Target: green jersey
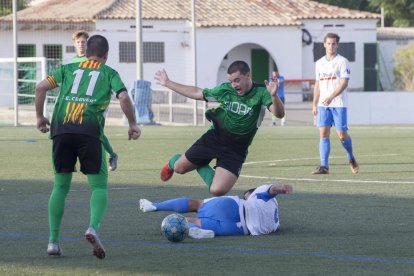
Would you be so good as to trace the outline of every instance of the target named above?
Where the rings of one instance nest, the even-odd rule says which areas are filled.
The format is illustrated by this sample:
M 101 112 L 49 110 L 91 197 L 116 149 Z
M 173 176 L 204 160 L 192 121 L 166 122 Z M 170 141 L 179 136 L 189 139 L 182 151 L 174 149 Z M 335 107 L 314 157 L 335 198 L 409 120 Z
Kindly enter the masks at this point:
M 99 138 L 103 135 L 103 130 L 105 123 L 105 119 L 104 114 L 110 102 L 112 92 L 118 94 L 126 89 L 117 71 L 95 60 L 89 60 L 78 63 L 74 63 L 62 65 L 46 78 L 53 89 L 60 84 L 61 88 L 57 98 L 52 117 L 51 126 L 51 137 L 66 133 L 73 133 L 84 134 Z
M 70 63 L 76 63 L 86 61 L 88 60 L 86 56 L 81 56 L 75 55 L 77 56 L 73 57 Z
M 252 89 L 242 96 L 238 95 L 237 91 L 232 87 L 230 83 L 225 83 L 212 89 L 204 89 L 203 92 L 204 97 L 207 102 L 216 102 L 220 103 L 220 107 L 206 111 L 206 118 L 213 122 L 213 128 L 217 130 L 220 137 L 228 141 L 238 142 L 242 144 L 249 145 L 256 133 L 264 117 L 265 112 L 265 108 L 272 104 L 272 98 L 264 85 L 253 84 Z

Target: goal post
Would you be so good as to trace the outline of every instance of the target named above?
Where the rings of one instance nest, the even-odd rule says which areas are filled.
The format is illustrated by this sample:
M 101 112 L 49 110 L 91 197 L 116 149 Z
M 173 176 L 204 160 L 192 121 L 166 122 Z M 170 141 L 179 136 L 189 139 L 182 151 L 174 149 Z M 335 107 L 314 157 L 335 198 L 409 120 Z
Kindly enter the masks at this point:
M 0 107 L 2 110 L 0 119 L 0 123 L 5 124 L 10 124 L 13 122 L 17 122 L 17 124 L 33 124 L 35 117 L 35 90 L 36 84 L 47 76 L 47 61 L 45 57 L 19 57 L 17 60 L 17 65 L 14 58 L 0 58 L 0 81 L 2 84 L 0 90 Z M 44 115 L 47 116 L 50 109 L 50 104 L 54 102 L 54 98 L 53 94 L 48 96 L 45 102 Z M 13 74 L 14 66 L 17 66 L 17 70 L 18 76 L 17 83 L 18 90 L 14 92 L 14 78 Z M 15 108 L 14 103 L 15 99 L 17 102 L 17 108 Z

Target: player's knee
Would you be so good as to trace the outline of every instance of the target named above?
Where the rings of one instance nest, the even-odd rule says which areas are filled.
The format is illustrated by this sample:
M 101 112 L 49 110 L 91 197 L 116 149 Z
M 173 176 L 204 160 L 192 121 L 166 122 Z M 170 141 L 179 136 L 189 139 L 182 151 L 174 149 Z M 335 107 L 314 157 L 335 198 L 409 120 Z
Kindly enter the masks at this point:
M 338 135 L 341 142 L 342 142 L 346 140 L 348 136 L 347 133 L 341 133 L 339 134 Z
M 191 199 L 190 199 L 188 203 L 189 209 L 190 212 L 194 212 L 198 210 L 203 203 L 203 200 Z
M 222 196 L 226 194 L 227 192 L 227 191 L 220 188 L 210 187 L 210 193 L 215 196 Z
M 185 174 L 187 172 L 184 168 L 177 166 L 174 167 L 174 172 L 178 174 Z

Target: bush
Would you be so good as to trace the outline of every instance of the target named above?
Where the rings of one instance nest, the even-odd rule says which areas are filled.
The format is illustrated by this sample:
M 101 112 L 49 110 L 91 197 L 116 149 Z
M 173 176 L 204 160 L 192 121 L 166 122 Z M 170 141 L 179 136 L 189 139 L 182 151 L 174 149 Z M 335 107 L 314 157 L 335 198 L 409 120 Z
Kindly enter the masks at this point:
M 397 50 L 394 57 L 394 66 L 395 84 L 396 88 L 406 91 L 414 91 L 414 41 L 405 47 Z

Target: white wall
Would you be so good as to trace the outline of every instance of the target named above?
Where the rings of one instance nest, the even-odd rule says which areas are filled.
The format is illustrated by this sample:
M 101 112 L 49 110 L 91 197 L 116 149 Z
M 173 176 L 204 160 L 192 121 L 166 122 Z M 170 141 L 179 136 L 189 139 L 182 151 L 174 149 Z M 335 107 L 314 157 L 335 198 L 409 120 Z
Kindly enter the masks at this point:
M 348 92 L 348 124 L 414 124 L 414 110 L 413 106 L 414 100 L 414 92 Z
M 198 58 L 197 62 L 198 82 L 199 86 L 204 87 L 210 87 L 214 86 L 221 81 L 218 77 L 218 72 L 226 72 L 228 65 L 235 60 L 240 59 L 245 60 L 250 66 L 250 51 L 253 47 L 266 49 L 275 61 L 286 78 L 299 79 L 302 75 L 302 66 L 292 66 L 292 64 L 301 64 L 302 53 L 301 46 L 301 31 L 295 27 L 265 27 L 255 28 L 244 27 L 242 28 L 205 28 L 197 30 L 197 48 Z M 223 57 L 228 54 L 228 60 L 222 63 Z
M 32 30 L 28 31 L 18 31 L 17 44 L 36 44 L 36 57 L 43 57 L 43 45 L 48 44 L 53 44 L 62 45 L 62 58 L 64 63 L 69 62 L 77 53 L 66 53 L 66 46 L 74 46 L 71 38 L 72 34 L 72 31 L 35 31 Z M 12 33 L 10 32 L 0 32 L 0 43 L 5 46 L 0 47 L 0 57 L 9 58 L 13 56 Z
M 227 67 L 233 60 L 240 59 L 250 61 L 250 50 L 255 47 L 267 50 L 277 64 L 285 79 L 314 79 L 314 72 L 313 49 L 312 45 L 304 46 L 301 40 L 302 36 L 301 27 L 294 26 L 288 27 L 275 27 L 201 28 L 197 30 L 197 84 L 201 87 L 213 87 L 222 81 L 221 76 L 224 71 L 224 80 Z M 154 21 L 144 20 L 143 41 L 165 41 L 165 63 L 145 63 L 143 67 L 144 79 L 152 82 L 152 89 L 162 88 L 154 83 L 154 74 L 158 69 L 165 68 L 171 79 L 182 83 L 193 84 L 193 64 L 192 55 L 193 47 L 191 39 L 191 25 L 189 21 L 176 20 Z M 328 32 L 337 32 L 341 37 L 342 42 L 356 41 L 356 62 L 351 62 L 351 80 L 349 86 L 350 90 L 361 90 L 363 86 L 363 44 L 369 42 L 376 42 L 376 20 L 306 20 L 303 27 L 310 31 L 313 41 L 322 42 L 324 35 Z M 96 23 L 96 32 L 106 36 L 110 44 L 110 50 L 108 64 L 119 72 L 128 89 L 136 78 L 136 63 L 119 63 L 119 41 L 136 41 L 135 20 L 101 20 Z M 74 54 L 65 54 L 65 47 L 72 44 L 71 37 L 72 31 L 31 31 L 19 31 L 18 43 L 37 43 L 37 56 L 43 56 L 42 45 L 60 43 L 63 47 L 63 61 L 68 61 Z M 11 32 L 1 32 L 0 37 L 0 43 L 7 46 L 0 48 L 0 57 L 12 57 L 12 47 L 6 42 L 11 41 Z M 333 27 L 323 27 L 327 24 L 333 24 Z M 228 53 L 228 60 L 222 60 Z M 343 23 L 344 27 L 336 27 Z
M 148 27 L 143 29 L 142 36 L 144 42 L 165 42 L 165 63 L 144 63 L 143 68 L 143 79 L 152 82 L 151 89 L 161 89 L 161 87 L 155 83 L 154 76 L 155 72 L 160 69 L 165 68 L 170 78 L 178 82 L 190 84 L 193 83 L 191 72 L 192 68 L 191 47 L 186 46 L 189 41 L 189 29 L 188 24 L 184 21 L 144 21 L 142 25 Z M 96 23 L 97 32 L 107 37 L 110 44 L 109 58 L 107 64 L 118 71 L 128 89 L 132 86 L 133 81 L 137 79 L 136 72 L 136 63 L 119 63 L 119 41 L 132 42 L 136 41 L 136 29 L 130 27 L 135 25 L 135 20 L 127 20 L 123 21 L 115 20 L 103 20 Z

